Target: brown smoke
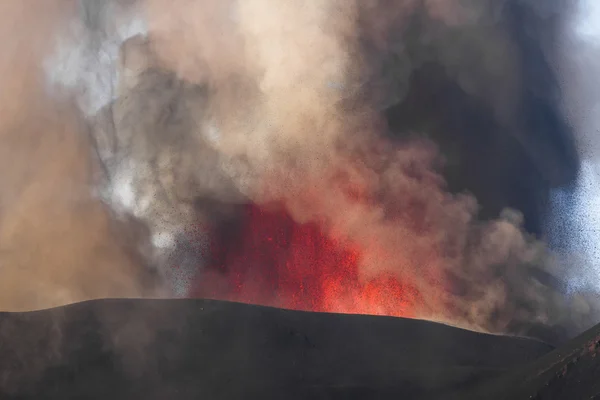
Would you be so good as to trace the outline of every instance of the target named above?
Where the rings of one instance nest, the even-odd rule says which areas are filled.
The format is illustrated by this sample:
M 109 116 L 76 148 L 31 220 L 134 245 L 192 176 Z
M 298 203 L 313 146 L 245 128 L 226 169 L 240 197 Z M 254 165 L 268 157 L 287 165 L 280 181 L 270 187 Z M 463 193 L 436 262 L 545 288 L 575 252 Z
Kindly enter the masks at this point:
M 0 188 L 0 310 L 26 310 L 50 307 L 93 298 L 138 296 L 144 293 L 143 275 L 148 273 L 141 271 L 114 232 L 120 232 L 113 224 L 105 207 L 92 197 L 90 185 L 93 166 L 90 158 L 85 126 L 81 122 L 75 109 L 68 103 L 57 101 L 48 96 L 42 73 L 42 62 L 51 49 L 58 30 L 73 14 L 75 2 L 70 0 L 53 0 L 41 2 L 33 0 L 6 0 L 0 6 L 0 31 L 5 39 L 0 46 Z
M 440 26 L 489 26 L 481 31 L 496 41 L 497 49 L 483 41 L 479 48 L 483 61 L 462 59 L 468 50 L 460 44 L 438 49 L 438 58 L 456 72 L 456 79 L 472 94 L 490 102 L 500 118 L 512 118 L 520 78 L 507 36 L 490 28 L 497 17 L 499 3 L 443 1 L 364 1 L 320 0 L 301 2 L 290 0 L 247 0 L 236 2 L 204 2 L 148 0 L 149 32 L 160 60 L 186 80 L 209 83 L 214 93 L 209 117 L 216 126 L 220 137 L 212 143 L 228 160 L 224 166 L 241 191 L 259 204 L 282 200 L 296 221 L 318 221 L 329 234 L 359 245 L 363 251 L 362 268 L 365 279 L 388 272 L 415 283 L 426 296 L 418 315 L 484 330 L 506 332 L 515 320 L 553 324 L 564 323 L 566 305 L 551 290 L 527 275 L 528 267 L 551 269 L 552 261 L 544 246 L 522 232 L 519 215 L 508 211 L 501 219 L 487 223 L 477 221 L 477 202 L 473 197 L 448 193 L 438 169 L 440 157 L 433 145 L 423 141 L 392 142 L 384 138 L 385 128 L 363 89 L 374 68 L 362 44 L 365 38 L 385 50 L 395 29 L 400 30 L 415 13 L 424 12 Z M 503 75 L 488 61 L 500 53 Z M 250 82 L 251 90 L 236 90 L 237 82 Z M 440 36 L 446 31 L 434 28 Z

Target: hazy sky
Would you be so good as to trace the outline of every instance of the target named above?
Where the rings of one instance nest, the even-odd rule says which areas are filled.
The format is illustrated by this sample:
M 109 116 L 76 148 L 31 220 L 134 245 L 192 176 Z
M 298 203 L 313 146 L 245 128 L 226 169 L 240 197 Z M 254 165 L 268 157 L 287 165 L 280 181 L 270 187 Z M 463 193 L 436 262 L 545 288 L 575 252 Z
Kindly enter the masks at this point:
M 571 240 L 570 247 L 577 254 L 584 257 L 588 261 L 585 267 L 587 273 L 581 274 L 579 270 L 571 276 L 573 286 L 590 285 L 600 289 L 600 279 L 595 282 L 591 277 L 600 277 L 600 140 L 599 132 L 600 126 L 600 79 L 597 74 L 600 70 L 600 2 L 593 0 L 581 0 L 578 12 L 568 26 L 564 39 L 564 51 L 565 59 L 562 80 L 566 96 L 566 108 L 577 139 L 582 159 L 582 165 L 575 194 L 575 210 L 571 209 L 568 204 L 565 218 L 573 221 L 572 225 L 567 228 L 574 231 L 562 236 L 562 240 Z

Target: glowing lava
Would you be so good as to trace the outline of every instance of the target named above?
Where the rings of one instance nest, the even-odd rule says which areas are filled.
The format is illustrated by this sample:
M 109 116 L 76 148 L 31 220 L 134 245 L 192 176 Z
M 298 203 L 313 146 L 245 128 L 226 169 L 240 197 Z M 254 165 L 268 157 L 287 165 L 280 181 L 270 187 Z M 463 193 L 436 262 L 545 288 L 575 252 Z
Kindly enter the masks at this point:
M 221 240 L 216 240 L 212 247 L 213 259 L 199 280 L 193 296 L 234 301 L 308 311 L 384 315 L 412 317 L 415 303 L 419 296 L 414 287 L 391 276 L 381 276 L 367 281 L 359 276 L 358 264 L 361 254 L 360 248 L 344 246 L 340 242 L 325 236 L 315 224 L 298 225 L 284 211 L 267 211 L 254 206 L 247 206 L 241 219 L 223 233 Z

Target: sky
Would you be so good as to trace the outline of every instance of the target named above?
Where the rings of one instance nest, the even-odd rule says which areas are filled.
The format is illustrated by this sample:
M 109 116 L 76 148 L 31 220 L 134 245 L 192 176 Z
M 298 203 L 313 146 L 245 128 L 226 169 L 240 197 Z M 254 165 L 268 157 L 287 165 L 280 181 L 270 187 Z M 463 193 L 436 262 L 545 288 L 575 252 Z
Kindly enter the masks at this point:
M 561 247 L 565 247 L 581 258 L 574 262 L 581 263 L 582 268 L 573 268 L 574 272 L 569 275 L 571 288 L 587 287 L 591 285 L 595 289 L 600 289 L 600 138 L 599 134 L 600 124 L 600 79 L 598 75 L 600 68 L 600 2 L 593 0 L 581 0 L 580 6 L 573 19 L 568 23 L 564 37 L 563 50 L 564 57 L 561 80 L 566 94 L 566 103 L 565 107 L 575 134 L 582 160 L 581 168 L 576 186 L 574 190 L 562 189 L 556 190 L 553 197 L 554 208 L 559 215 L 554 216 L 566 223 L 567 234 L 560 235 Z

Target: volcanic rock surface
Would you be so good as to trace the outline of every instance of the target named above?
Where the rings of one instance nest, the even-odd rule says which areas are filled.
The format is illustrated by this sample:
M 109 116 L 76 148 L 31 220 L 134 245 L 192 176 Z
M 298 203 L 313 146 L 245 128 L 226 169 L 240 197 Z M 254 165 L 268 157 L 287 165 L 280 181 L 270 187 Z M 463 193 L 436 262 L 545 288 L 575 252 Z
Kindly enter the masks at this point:
M 442 398 L 484 390 L 489 382 L 496 383 L 499 377 L 515 378 L 505 374 L 537 360 L 545 366 L 556 359 L 552 346 L 532 339 L 486 335 L 424 321 L 398 318 L 299 312 L 233 303 L 203 300 L 100 300 L 29 313 L 1 313 L 0 376 L 2 399 L 82 399 L 231 399 L 248 398 L 273 399 L 358 398 Z M 523 370 L 532 377 L 542 366 Z M 584 375 L 592 368 L 587 363 L 579 373 Z

